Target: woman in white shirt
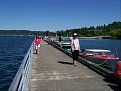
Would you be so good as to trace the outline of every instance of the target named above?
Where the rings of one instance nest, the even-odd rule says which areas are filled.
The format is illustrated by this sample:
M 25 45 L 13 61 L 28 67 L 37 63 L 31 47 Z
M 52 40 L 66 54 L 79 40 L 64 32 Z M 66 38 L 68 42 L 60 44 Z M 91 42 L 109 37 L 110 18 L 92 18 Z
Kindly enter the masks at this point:
M 73 58 L 73 62 L 75 67 L 77 65 L 78 55 L 79 57 L 80 46 L 79 39 L 78 41 L 77 35 L 78 34 L 74 33 L 73 38 L 71 40 L 71 47 Z

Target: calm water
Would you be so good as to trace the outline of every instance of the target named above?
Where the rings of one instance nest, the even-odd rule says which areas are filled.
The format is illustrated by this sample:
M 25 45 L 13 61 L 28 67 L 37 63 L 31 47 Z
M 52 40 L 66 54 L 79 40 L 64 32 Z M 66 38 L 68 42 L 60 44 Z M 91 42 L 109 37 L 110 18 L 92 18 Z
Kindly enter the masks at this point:
M 34 37 L 28 36 L 0 36 L 0 90 L 1 91 L 1 90 L 4 91 L 8 90 L 9 87 L 19 67 L 23 59 L 29 48 L 31 44 L 34 39 Z

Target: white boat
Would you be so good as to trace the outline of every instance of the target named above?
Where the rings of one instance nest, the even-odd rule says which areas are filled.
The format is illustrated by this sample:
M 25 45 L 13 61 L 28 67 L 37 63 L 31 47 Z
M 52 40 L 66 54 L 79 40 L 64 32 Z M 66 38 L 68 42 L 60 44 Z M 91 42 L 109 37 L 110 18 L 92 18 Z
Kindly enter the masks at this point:
M 112 66 L 114 70 L 115 63 L 116 65 L 117 61 L 118 63 L 119 57 L 115 56 L 117 55 L 112 54 L 110 50 L 98 49 L 82 49 L 82 51 L 78 54 L 81 56 L 84 58 L 85 58 L 90 61 L 97 64 L 105 67 L 110 68 L 112 69 Z
M 64 47 L 64 49 L 67 48 L 65 49 L 71 48 L 71 42 L 70 38 L 66 37 L 64 39 L 63 37 L 61 44 L 63 49 Z

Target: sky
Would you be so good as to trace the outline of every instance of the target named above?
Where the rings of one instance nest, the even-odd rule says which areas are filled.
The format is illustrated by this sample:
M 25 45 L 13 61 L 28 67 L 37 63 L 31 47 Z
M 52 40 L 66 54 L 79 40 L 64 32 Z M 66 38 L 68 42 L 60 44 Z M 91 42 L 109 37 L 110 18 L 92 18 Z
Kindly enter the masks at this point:
M 0 0 L 0 30 L 22 30 L 41 31 L 57 31 L 78 28 L 94 26 L 109 24 L 115 21 L 121 21 L 121 0 Z

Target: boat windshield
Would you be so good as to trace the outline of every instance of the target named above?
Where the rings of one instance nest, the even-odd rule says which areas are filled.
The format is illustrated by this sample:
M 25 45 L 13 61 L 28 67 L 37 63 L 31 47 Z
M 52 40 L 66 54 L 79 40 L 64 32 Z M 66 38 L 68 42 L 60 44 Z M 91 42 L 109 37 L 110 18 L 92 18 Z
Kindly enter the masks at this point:
M 110 52 L 95 52 L 92 54 L 97 55 L 112 55 L 112 53 Z
M 62 43 L 70 43 L 72 41 L 68 38 L 63 38 L 62 41 Z
M 71 41 L 70 38 L 62 38 L 63 41 Z

